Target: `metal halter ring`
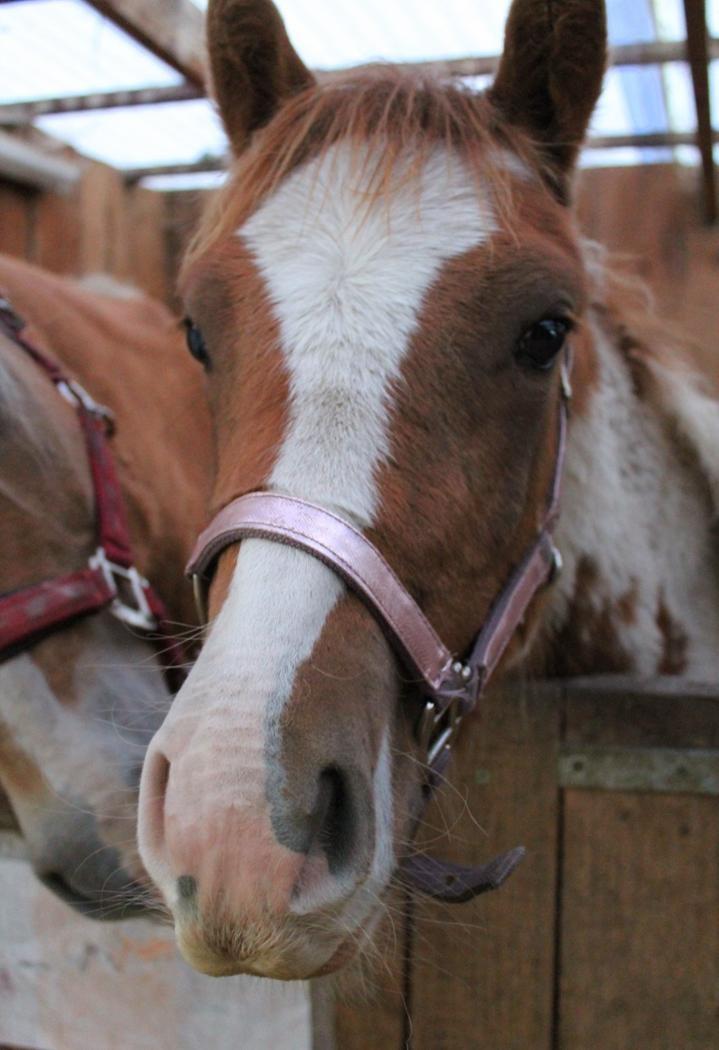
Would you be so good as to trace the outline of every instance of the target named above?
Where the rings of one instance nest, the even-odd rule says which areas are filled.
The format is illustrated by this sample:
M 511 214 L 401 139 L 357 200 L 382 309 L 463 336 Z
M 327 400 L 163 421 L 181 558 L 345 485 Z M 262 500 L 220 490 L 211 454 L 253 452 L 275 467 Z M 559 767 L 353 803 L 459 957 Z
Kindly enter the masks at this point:
M 151 585 L 139 572 L 135 566 L 125 567 L 111 561 L 103 548 L 99 548 L 89 560 L 90 568 L 101 571 L 109 588 L 115 595 L 110 606 L 110 612 L 120 621 L 138 629 L 149 631 L 157 630 L 157 619 L 151 609 L 145 593 Z M 128 594 L 133 604 L 129 604 L 126 598 Z

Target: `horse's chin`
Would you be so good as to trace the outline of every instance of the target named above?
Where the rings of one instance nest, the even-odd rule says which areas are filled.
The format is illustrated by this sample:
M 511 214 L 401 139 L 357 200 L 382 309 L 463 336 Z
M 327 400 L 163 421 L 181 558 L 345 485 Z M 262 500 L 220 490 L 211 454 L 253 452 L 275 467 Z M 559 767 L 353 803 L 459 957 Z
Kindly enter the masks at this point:
M 217 977 L 240 975 L 248 975 L 283 981 L 307 980 L 334 974 L 348 965 L 358 952 L 362 938 L 343 930 L 336 935 L 327 932 L 318 940 L 316 935 L 298 928 L 285 931 L 280 927 L 262 929 L 249 923 L 237 933 L 222 931 L 209 936 L 195 921 L 189 923 L 177 922 L 175 928 L 178 948 L 184 960 L 194 969 L 206 975 Z

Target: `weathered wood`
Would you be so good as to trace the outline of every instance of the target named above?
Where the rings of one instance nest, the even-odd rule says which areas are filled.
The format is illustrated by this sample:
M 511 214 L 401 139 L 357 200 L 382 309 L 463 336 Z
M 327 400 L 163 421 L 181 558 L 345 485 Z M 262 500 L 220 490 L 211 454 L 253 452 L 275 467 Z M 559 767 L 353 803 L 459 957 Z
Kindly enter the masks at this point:
M 177 85 L 126 90 L 35 100 L 28 100 L 0 106 L 0 125 L 14 126 L 28 124 L 40 116 L 73 112 L 80 112 L 166 103 L 192 100 L 203 97 L 204 93 L 197 85 L 184 83 Z
M 717 1045 L 719 1006 L 719 877 L 719 806 L 710 798 L 566 791 L 562 872 L 561 977 L 559 1050 L 628 1050 L 707 1050 Z
M 149 50 L 178 71 L 193 84 L 203 87 L 205 79 L 204 28 L 204 15 L 190 0 L 153 0 L 152 4 L 143 0 L 87 0 L 90 4 Z
M 598 677 L 594 679 L 576 679 L 568 684 L 566 696 L 564 744 L 566 748 L 640 748 L 719 749 L 719 688 L 712 684 L 692 683 L 669 677 L 643 682 L 621 677 Z
M 716 176 L 713 145 L 716 140 L 712 127 L 711 100 L 709 77 L 709 46 L 707 29 L 705 0 L 684 0 L 684 7 L 687 32 L 687 51 L 691 72 L 697 119 L 697 141 L 702 160 L 704 209 L 706 222 L 711 224 L 717 221 L 717 195 Z
M 167 269 L 166 249 L 165 204 L 162 195 L 137 187 L 126 189 L 123 197 L 125 218 L 129 228 L 127 265 L 129 279 L 146 293 L 161 301 L 169 302 L 174 292 L 174 273 L 170 275 Z
M 466 731 L 449 774 L 451 785 L 427 814 L 424 841 L 432 851 L 464 863 L 477 863 L 518 843 L 527 846 L 527 858 L 501 891 L 461 906 L 450 907 L 418 899 L 415 910 L 414 950 L 410 981 L 412 1050 L 453 1050 L 474 1045 L 500 1050 L 547 1050 L 551 1047 L 556 877 L 557 801 L 556 768 L 559 740 L 557 691 L 521 686 L 493 690 L 483 701 L 481 719 Z

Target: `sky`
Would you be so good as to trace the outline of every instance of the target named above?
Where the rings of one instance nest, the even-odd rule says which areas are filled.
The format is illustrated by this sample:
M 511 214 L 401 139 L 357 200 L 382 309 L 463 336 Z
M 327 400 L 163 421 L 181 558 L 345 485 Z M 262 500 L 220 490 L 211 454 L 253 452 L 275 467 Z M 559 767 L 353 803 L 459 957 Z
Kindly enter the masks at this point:
M 379 0 L 277 0 L 294 46 L 308 66 L 319 69 L 339 68 L 380 59 L 395 62 L 499 54 L 509 0 Z M 178 74 L 140 47 L 81 0 L 34 0 L 23 3 L 0 4 L 0 103 L 181 82 Z M 125 169 L 189 162 L 225 152 L 224 134 L 210 102 L 199 101 L 45 117 L 37 122 L 42 129 L 95 158 Z M 680 62 L 671 66 L 611 69 L 591 129 L 597 135 L 669 130 L 688 131 L 694 127 L 693 99 L 687 66 Z M 683 0 L 607 0 L 611 41 L 617 43 L 684 38 Z M 629 150 L 589 151 L 585 163 L 630 163 L 671 158 L 670 152 Z M 719 62 L 711 64 L 715 122 L 719 117 Z M 719 0 L 708 0 L 712 35 L 719 36 Z M 679 160 L 695 162 L 697 152 L 691 146 L 679 152 Z

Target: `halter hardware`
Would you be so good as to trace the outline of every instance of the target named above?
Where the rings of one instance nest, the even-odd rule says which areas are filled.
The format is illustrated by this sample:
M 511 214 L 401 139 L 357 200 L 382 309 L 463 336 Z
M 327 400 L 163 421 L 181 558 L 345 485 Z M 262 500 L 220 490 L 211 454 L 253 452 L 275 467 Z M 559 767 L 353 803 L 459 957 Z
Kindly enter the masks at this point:
M 14 310 L 8 298 L 0 292 L 0 330 L 34 362 L 52 382 L 60 395 L 74 407 L 83 433 L 92 482 L 95 506 L 96 549 L 84 568 L 0 595 L 0 662 L 32 647 L 41 638 L 61 630 L 78 620 L 105 610 L 130 627 L 154 636 L 163 654 L 167 679 L 171 688 L 177 688 L 184 673 L 186 654 L 164 625 L 168 616 L 161 598 L 135 566 L 123 497 L 108 440 L 114 429 L 114 414 L 95 400 L 79 383 L 65 375 L 57 363 L 30 341 L 25 323 Z
M 118 620 L 137 629 L 149 632 L 157 629 L 158 623 L 146 596 L 151 584 L 133 565 L 126 567 L 110 560 L 103 547 L 99 547 L 88 562 L 90 568 L 101 572 L 110 591 L 114 592 L 115 596 L 110 603 L 109 610 Z

